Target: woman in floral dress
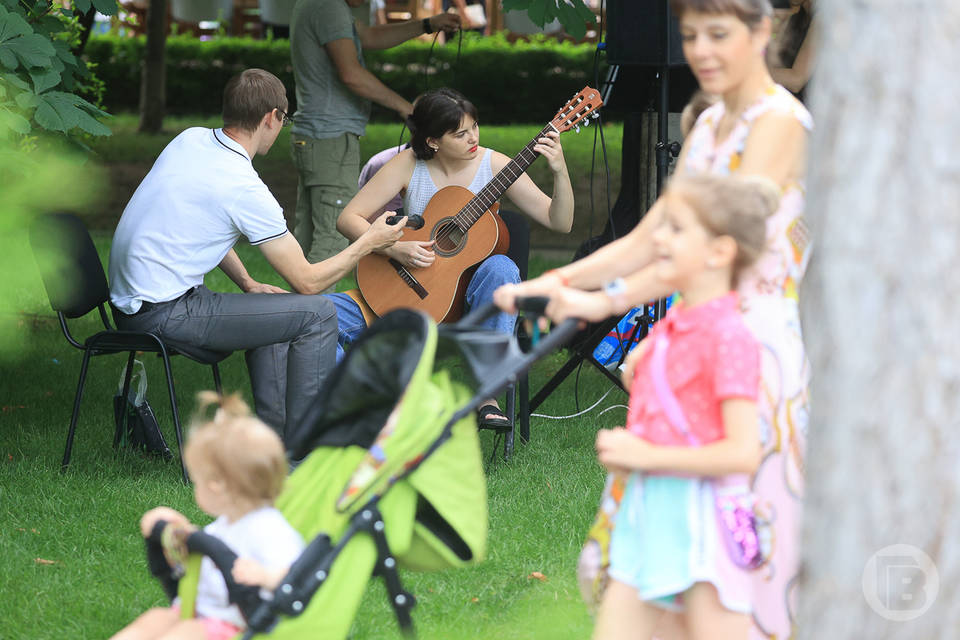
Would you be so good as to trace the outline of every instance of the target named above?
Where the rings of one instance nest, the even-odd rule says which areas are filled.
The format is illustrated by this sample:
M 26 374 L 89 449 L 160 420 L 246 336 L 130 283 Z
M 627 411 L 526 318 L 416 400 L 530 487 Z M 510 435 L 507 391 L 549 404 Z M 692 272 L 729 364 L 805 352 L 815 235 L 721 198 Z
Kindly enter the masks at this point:
M 746 321 L 763 347 L 759 408 L 764 457 L 753 483 L 760 500 L 759 512 L 770 525 L 765 527 L 767 560 L 755 573 L 753 638 L 785 639 L 795 635 L 796 581 L 799 564 L 799 541 L 804 459 L 808 417 L 808 366 L 801 337 L 797 293 L 809 256 L 808 235 L 803 216 L 805 199 L 806 143 L 813 122 L 807 110 L 785 89 L 773 83 L 764 61 L 764 52 L 769 42 L 771 9 L 768 0 L 672 0 L 672 8 L 679 19 L 685 56 L 703 91 L 721 99 L 701 114 L 685 143 L 676 171 L 758 175 L 773 181 L 782 192 L 780 207 L 768 221 L 766 254 L 739 279 L 738 288 Z M 569 316 L 601 321 L 626 299 L 637 305 L 671 293 L 656 277 L 651 236 L 661 219 L 662 200 L 658 200 L 630 233 L 581 260 L 524 283 L 502 287 L 494 297 L 503 310 L 514 310 L 516 296 L 549 295 L 548 315 L 557 322 Z M 604 286 L 621 278 L 614 287 Z

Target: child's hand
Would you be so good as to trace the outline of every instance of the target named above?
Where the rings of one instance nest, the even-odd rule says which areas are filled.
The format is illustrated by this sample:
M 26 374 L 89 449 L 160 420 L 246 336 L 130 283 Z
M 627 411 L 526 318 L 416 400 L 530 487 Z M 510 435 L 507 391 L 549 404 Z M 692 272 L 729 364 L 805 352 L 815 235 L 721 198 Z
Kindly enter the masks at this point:
M 149 537 L 157 521 L 164 520 L 171 524 L 185 526 L 189 526 L 190 522 L 187 518 L 177 511 L 168 507 L 160 506 L 147 511 L 142 517 L 140 523 L 141 532 L 144 538 Z
M 245 557 L 238 557 L 234 563 L 232 570 L 232 574 L 235 581 L 240 584 L 255 586 L 259 586 L 270 590 L 274 590 L 280 585 L 288 570 L 270 570 L 251 558 Z
M 629 352 L 624 362 L 621 376 L 624 388 L 630 393 L 637 364 L 645 353 L 648 347 L 648 342 L 643 340 Z
M 651 462 L 651 454 L 655 447 L 621 427 L 598 431 L 595 445 L 598 453 L 598 461 L 610 471 L 637 470 L 645 470 Z

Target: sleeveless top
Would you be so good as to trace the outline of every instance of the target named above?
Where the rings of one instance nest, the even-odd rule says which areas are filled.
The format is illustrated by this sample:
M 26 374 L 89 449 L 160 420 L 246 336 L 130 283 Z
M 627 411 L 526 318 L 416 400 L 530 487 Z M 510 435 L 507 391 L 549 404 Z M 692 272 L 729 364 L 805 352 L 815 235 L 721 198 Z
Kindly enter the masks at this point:
M 424 160 L 417 160 L 404 196 L 404 212 L 407 216 L 414 215 L 422 215 L 428 203 L 435 193 L 439 190 L 434 183 Z M 465 187 L 475 194 L 493 179 L 491 164 L 491 150 L 487 148 L 478 168 L 470 184 Z
M 797 291 L 808 263 L 810 250 L 808 229 L 803 216 L 805 204 L 805 181 L 801 179 L 783 186 L 779 209 L 767 219 L 767 246 L 760 258 L 740 275 L 738 292 L 745 303 L 758 296 L 771 296 L 797 300 Z M 791 114 L 809 132 L 813 126 L 812 117 L 805 107 L 782 86 L 772 85 L 757 102 L 745 110 L 726 139 L 719 143 L 716 139 L 716 129 L 725 112 L 725 104 L 721 101 L 702 112 L 687 140 L 688 149 L 684 171 L 726 175 L 736 171 L 739 167 L 746 142 L 755 120 L 764 114 L 773 111 Z

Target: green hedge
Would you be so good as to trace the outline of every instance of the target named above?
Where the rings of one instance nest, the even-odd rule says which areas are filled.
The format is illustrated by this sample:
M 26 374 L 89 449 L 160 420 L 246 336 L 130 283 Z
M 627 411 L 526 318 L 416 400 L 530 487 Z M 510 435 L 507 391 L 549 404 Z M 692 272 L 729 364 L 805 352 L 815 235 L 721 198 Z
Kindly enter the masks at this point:
M 584 86 L 593 83 L 594 46 L 589 44 L 558 43 L 547 39 L 510 43 L 501 35 L 486 37 L 466 34 L 458 55 L 456 40 L 444 46 L 435 46 L 415 40 L 387 50 L 365 52 L 367 66 L 390 87 L 410 100 L 425 89 L 448 85 L 458 88 L 475 103 L 484 122 L 495 123 L 548 121 L 562 104 Z M 232 75 L 246 67 L 260 67 L 275 73 L 287 86 L 291 105 L 295 105 L 293 76 L 287 40 L 255 40 L 243 38 L 222 38 L 203 42 L 191 36 L 173 36 L 167 40 L 167 107 L 171 113 L 215 114 L 220 112 L 222 89 Z M 138 106 L 140 65 L 145 45 L 144 38 L 123 38 L 115 36 L 95 36 L 88 42 L 85 54 L 96 66 L 96 73 L 107 86 L 103 101 L 106 110 L 114 112 L 136 110 Z M 392 112 L 375 107 L 373 118 L 379 120 L 396 119 Z

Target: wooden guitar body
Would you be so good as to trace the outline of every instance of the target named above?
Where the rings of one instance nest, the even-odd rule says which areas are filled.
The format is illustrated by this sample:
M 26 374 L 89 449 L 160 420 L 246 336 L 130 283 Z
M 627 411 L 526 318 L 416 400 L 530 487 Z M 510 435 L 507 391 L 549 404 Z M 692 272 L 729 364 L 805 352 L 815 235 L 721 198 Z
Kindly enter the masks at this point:
M 369 254 L 358 263 L 356 274 L 357 284 L 365 300 L 377 315 L 381 316 L 397 308 L 413 308 L 425 312 L 438 322 L 457 320 L 462 313 L 465 291 L 474 268 L 490 255 L 506 252 L 509 246 L 509 236 L 501 219 L 495 213 L 500 205 L 495 203 L 464 231 L 453 218 L 475 197 L 472 192 L 461 186 L 449 186 L 440 190 L 432 197 L 423 213 L 424 224 L 421 229 L 404 231 L 403 241 L 436 241 L 433 247 L 437 259 L 427 268 L 405 267 L 382 254 Z

